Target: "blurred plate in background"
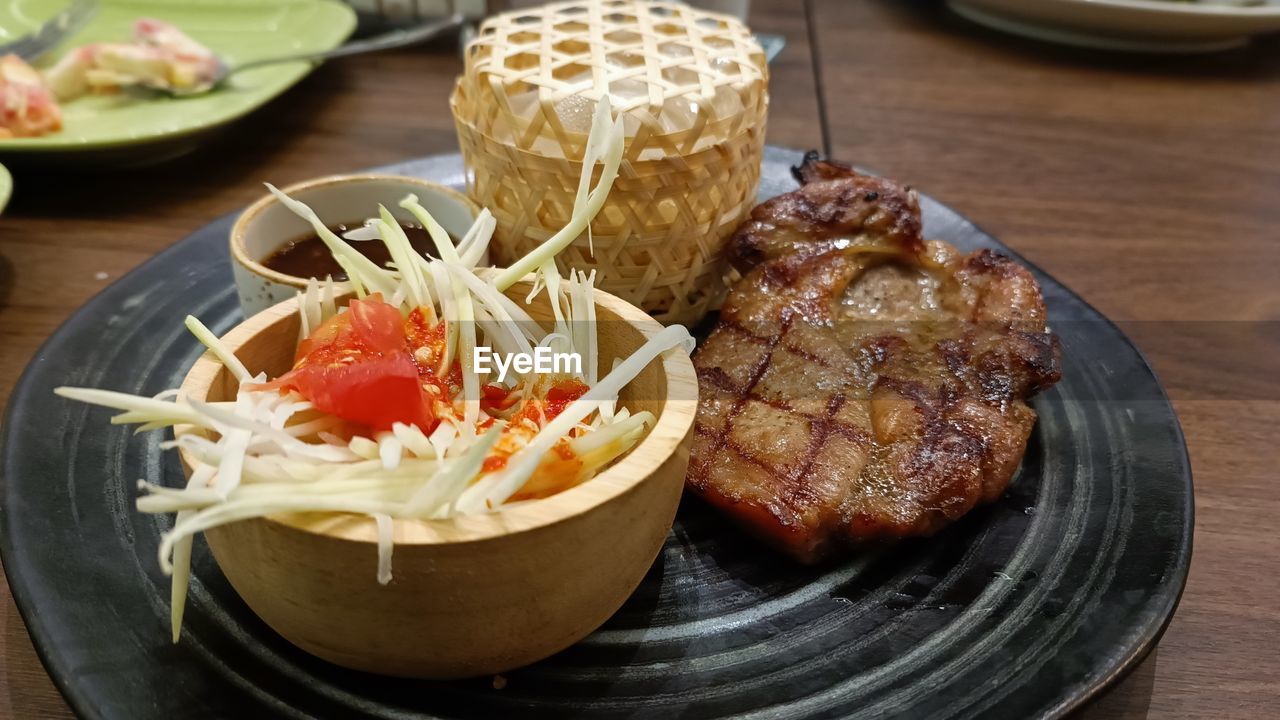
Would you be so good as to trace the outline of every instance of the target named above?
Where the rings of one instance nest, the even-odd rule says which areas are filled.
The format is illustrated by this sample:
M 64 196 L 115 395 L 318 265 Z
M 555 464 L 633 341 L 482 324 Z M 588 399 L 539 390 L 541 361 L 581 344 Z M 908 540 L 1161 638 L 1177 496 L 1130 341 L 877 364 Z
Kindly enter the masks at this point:
M 244 116 L 291 87 L 314 67 L 302 61 L 237 74 L 225 89 L 191 98 L 139 97 L 125 93 L 82 97 L 63 105 L 64 130 L 43 137 L 0 139 L 0 154 L 9 162 L 37 155 L 42 163 L 55 155 L 78 161 L 149 162 L 162 160 L 190 150 L 213 129 Z M 126 42 L 132 38 L 132 22 L 141 16 L 168 21 L 217 53 L 231 65 L 280 54 L 329 49 L 342 43 L 355 28 L 355 16 L 350 7 L 334 0 L 102 0 L 100 9 L 85 28 L 39 60 L 37 66 L 47 66 L 71 48 L 98 41 Z M 17 37 L 30 31 L 63 8 L 67 0 L 30 0 L 0 4 L 0 26 L 6 37 Z
M 6 207 L 12 193 L 13 187 L 12 177 L 7 169 L 2 165 L 0 165 L 0 213 Z
M 1210 2 L 1178 2 L 1174 0 L 947 0 L 950 7 L 959 14 L 975 22 L 1004 31 L 1058 43 L 1135 52 L 1213 52 L 1245 45 L 1253 35 L 1280 31 L 1280 4 L 1268 1 L 1254 7 Z

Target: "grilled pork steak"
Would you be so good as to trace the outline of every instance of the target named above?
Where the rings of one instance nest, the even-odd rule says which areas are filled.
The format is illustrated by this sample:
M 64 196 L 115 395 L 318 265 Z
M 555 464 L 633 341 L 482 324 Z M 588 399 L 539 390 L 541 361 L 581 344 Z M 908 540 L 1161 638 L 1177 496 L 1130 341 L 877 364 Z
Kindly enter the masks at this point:
M 916 193 L 889 180 L 867 176 L 810 154 L 797 172 L 802 188 L 759 205 L 729 243 L 733 263 L 745 275 L 730 292 L 715 329 L 693 357 L 700 378 L 701 398 L 687 486 L 753 532 L 798 559 L 808 563 L 859 541 L 928 535 L 1005 491 L 1020 462 L 1036 416 L 1025 399 L 1060 379 L 1058 338 L 1046 331 L 1043 299 L 1032 275 L 1007 257 L 985 250 L 963 255 L 947 243 L 924 240 Z

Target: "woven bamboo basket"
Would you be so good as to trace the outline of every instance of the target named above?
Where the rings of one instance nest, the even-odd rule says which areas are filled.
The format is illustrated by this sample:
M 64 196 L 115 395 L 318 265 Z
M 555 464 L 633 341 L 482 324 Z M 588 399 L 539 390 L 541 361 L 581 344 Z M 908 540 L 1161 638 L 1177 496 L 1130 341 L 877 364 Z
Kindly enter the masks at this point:
M 466 53 L 465 69 L 450 99 L 473 198 L 496 215 L 499 229 L 492 246 L 498 264 L 514 261 L 560 229 L 570 217 L 592 114 L 597 101 L 607 92 L 613 110 L 623 116 L 627 136 L 624 165 L 605 206 L 586 233 L 558 257 L 561 269 L 598 270 L 598 286 L 647 310 L 663 322 L 694 323 L 723 299 L 726 267 L 721 254 L 725 241 L 753 207 L 764 145 L 768 76 L 764 53 L 745 26 L 733 18 L 672 3 L 625 0 L 579 0 L 498 15 L 486 21 Z

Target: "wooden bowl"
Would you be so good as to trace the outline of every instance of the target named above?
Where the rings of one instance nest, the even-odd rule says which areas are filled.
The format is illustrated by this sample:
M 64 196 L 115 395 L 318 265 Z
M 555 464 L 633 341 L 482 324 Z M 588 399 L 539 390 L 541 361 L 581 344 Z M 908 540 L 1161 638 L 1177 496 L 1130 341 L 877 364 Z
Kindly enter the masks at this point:
M 392 582 L 383 587 L 376 580 L 376 525 L 369 517 L 326 514 L 285 514 L 230 524 L 206 532 L 207 541 L 226 578 L 254 612 L 283 637 L 309 653 L 347 668 L 403 677 L 454 678 L 493 674 L 529 664 L 566 648 L 602 625 L 635 589 L 656 557 L 674 520 L 688 461 L 698 389 L 692 364 L 685 354 L 671 351 L 649 366 L 621 393 L 620 404 L 634 411 L 648 410 L 658 418 L 653 429 L 631 452 L 589 481 L 555 496 L 495 513 L 440 520 L 395 520 Z M 296 302 L 290 299 L 250 318 L 222 338 L 251 371 L 276 376 L 290 368 L 299 330 Z M 641 310 L 607 293 L 596 292 L 601 363 L 628 355 L 662 327 Z M 234 398 L 237 382 L 208 352 L 190 370 L 180 390 L 185 397 L 211 401 Z M 551 316 L 543 294 L 527 309 L 540 322 Z M 524 298 L 530 286 L 523 282 L 508 291 L 512 298 Z M 184 470 L 191 472 L 192 459 L 183 453 Z

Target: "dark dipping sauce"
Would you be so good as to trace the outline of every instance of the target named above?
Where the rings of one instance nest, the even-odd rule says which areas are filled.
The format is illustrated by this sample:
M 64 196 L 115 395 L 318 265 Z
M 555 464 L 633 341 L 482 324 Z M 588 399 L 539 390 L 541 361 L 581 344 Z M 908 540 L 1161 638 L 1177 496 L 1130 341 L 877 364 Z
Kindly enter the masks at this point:
M 331 276 L 336 282 L 348 279 L 347 274 L 333 258 L 330 252 L 318 235 L 310 233 L 285 243 L 275 250 L 263 261 L 263 265 L 272 270 L 295 277 L 323 279 Z M 437 257 L 434 244 L 425 228 L 416 223 L 400 222 L 401 226 L 415 251 L 433 257 Z M 346 242 L 382 268 L 391 260 L 387 246 L 379 239 Z M 347 230 L 363 226 L 362 222 L 329 226 L 331 230 L 341 237 Z

